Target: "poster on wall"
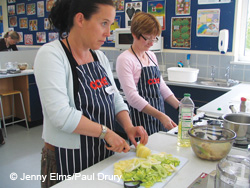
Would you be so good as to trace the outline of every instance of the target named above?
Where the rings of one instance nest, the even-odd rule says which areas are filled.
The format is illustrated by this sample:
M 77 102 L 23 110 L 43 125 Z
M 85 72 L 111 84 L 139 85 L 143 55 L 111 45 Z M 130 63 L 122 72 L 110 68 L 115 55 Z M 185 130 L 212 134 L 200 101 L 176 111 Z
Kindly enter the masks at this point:
M 19 18 L 19 28 L 24 29 L 24 28 L 28 28 L 28 21 L 27 17 L 23 17 L 25 18 Z
M 2 10 L 2 6 L 0 6 L 0 37 L 4 37 L 2 36 L 3 30 L 3 17 Z
M 198 9 L 197 12 L 197 31 L 196 33 L 198 37 L 218 37 L 219 33 L 220 14 L 220 9 Z
M 37 4 L 37 17 L 44 17 L 44 1 L 38 1 Z
M 17 1 L 15 0 L 8 0 L 8 3 L 15 3 Z
M 175 7 L 176 13 L 176 15 L 190 15 L 191 0 L 176 0 L 176 7 L 175 5 L 176 9 Z
M 171 22 L 171 48 L 191 48 L 191 17 L 172 17 Z
M 113 0 L 113 3 L 116 9 L 116 12 L 124 12 L 124 0 Z
M 33 45 L 33 35 L 31 34 L 25 34 L 24 37 L 24 41 L 25 45 Z
M 114 20 L 114 22 L 111 26 L 110 31 L 111 32 L 109 37 L 107 37 L 106 42 L 109 43 L 115 43 L 115 29 L 120 28 L 121 24 L 121 16 L 116 16 Z
M 13 17 L 9 17 L 9 27 L 17 27 L 17 16 L 11 16 Z
M 29 20 L 29 30 L 32 31 L 37 31 L 38 29 L 38 24 L 37 19 L 33 19 L 35 20 Z
M 50 23 L 48 18 L 44 18 L 44 28 L 45 30 L 49 30 L 50 28 Z
M 198 4 L 218 4 L 227 3 L 231 3 L 231 0 L 198 0 Z
M 55 2 L 55 0 L 46 0 L 46 11 L 49 12 L 50 12 Z
M 130 3 L 126 3 L 125 10 L 126 8 L 125 15 L 125 27 L 128 28 L 131 26 L 131 22 L 133 17 L 137 12 L 141 12 L 142 10 L 142 2 L 128 2 Z
M 35 3 L 29 3 L 31 4 L 27 4 L 26 7 L 27 15 L 35 15 L 36 13 Z
M 165 1 L 163 0 L 164 1 L 160 0 L 162 1 L 148 1 L 147 8 L 147 12 L 150 13 L 154 14 L 154 15 L 159 21 L 162 27 L 162 30 L 165 30 L 166 29 L 165 24 Z
M 48 37 L 48 42 L 52 42 L 53 41 L 59 39 L 59 33 L 55 32 L 52 32 L 48 34 L 49 39 Z
M 46 32 L 36 32 L 36 37 L 37 43 L 46 43 Z
M 17 14 L 25 14 L 25 4 L 24 3 L 20 3 L 16 5 L 17 9 Z
M 8 14 L 9 16 L 14 15 L 15 15 L 15 5 L 9 5 L 8 8 Z
M 23 42 L 23 32 L 16 32 L 18 33 L 20 37 L 20 41 L 18 42 Z

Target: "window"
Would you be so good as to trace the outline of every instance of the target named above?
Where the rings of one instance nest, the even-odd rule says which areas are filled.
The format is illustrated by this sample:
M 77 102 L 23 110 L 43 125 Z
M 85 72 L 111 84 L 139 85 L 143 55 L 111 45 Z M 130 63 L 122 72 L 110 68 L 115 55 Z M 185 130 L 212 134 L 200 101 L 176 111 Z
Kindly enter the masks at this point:
M 236 5 L 237 7 L 236 26 L 235 41 L 235 61 L 240 62 L 246 64 L 250 64 L 250 10 L 250 0 L 238 0 Z
M 247 15 L 246 19 L 247 17 L 246 24 L 247 28 L 246 29 L 246 33 L 245 37 L 246 35 L 245 44 L 246 42 L 245 47 L 245 56 L 246 56 L 250 57 L 250 12 L 248 11 L 247 10 Z M 250 7 L 250 3 L 248 3 L 248 10 L 250 10 L 249 5 Z

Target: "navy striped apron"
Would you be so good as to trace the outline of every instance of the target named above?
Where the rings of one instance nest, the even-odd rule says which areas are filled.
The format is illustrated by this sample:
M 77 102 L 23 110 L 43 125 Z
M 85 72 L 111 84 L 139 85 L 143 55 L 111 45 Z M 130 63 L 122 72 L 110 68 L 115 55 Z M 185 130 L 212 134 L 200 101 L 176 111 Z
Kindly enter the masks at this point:
M 141 70 L 141 74 L 137 85 L 137 89 L 140 96 L 146 100 L 149 104 L 158 110 L 164 113 L 165 113 L 164 102 L 162 95 L 161 97 L 160 88 L 160 78 L 161 74 L 159 68 L 146 52 L 145 51 L 146 54 L 149 58 L 156 66 L 148 66 L 144 67 L 134 51 L 131 45 L 131 48 L 134 54 L 140 63 L 142 68 Z M 132 120 L 134 126 L 138 126 L 142 125 L 149 135 L 153 134 L 153 133 L 161 131 L 166 130 L 159 120 L 154 117 L 142 112 L 140 112 L 136 109 L 131 106 L 129 106 L 130 110 L 130 116 Z
M 114 94 L 108 94 L 105 90 L 105 88 L 112 86 L 112 85 L 104 68 L 100 64 L 96 55 L 93 51 L 91 51 L 94 61 L 83 65 L 78 65 L 71 53 L 70 47 L 68 43 L 70 53 L 67 49 L 63 43 L 61 42 L 72 66 L 75 65 L 76 73 L 77 73 L 78 91 L 75 97 L 75 104 L 77 109 L 82 111 L 82 114 L 91 120 L 98 123 L 106 126 L 110 129 L 113 130 L 115 120 L 114 103 Z M 98 138 L 81 135 L 79 137 L 81 145 L 79 149 L 72 149 L 62 148 L 56 147 L 56 152 L 57 170 L 59 175 L 72 175 L 85 169 L 105 159 L 114 154 L 115 153 L 106 149 L 104 140 Z M 72 70 L 74 75 L 75 70 Z

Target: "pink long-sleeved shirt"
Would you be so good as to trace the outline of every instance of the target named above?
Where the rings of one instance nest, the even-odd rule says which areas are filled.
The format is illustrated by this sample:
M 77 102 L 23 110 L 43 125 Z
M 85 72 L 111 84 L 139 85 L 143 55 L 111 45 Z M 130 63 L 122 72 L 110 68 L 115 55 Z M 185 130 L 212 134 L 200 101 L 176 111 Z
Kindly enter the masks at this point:
M 148 104 L 148 102 L 140 96 L 137 90 L 137 84 L 139 80 L 141 72 L 141 65 L 137 58 L 129 51 L 127 50 L 118 56 L 116 63 L 116 69 L 118 78 L 120 82 L 122 88 L 129 104 L 131 106 L 139 111 L 142 111 L 144 107 Z M 162 96 L 164 100 L 166 99 L 173 94 L 169 87 L 166 85 L 161 75 L 160 82 L 160 91 Z M 150 51 L 147 51 L 148 54 L 154 62 L 158 65 L 158 62 L 156 57 L 154 53 Z M 149 66 L 155 66 L 155 65 L 150 59 L 150 63 Z

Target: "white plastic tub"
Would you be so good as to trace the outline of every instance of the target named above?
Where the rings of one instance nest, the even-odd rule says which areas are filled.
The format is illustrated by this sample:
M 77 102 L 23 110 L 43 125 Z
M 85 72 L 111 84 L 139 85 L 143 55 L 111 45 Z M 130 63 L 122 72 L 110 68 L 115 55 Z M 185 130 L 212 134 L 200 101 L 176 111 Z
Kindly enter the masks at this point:
M 167 69 L 168 75 L 168 79 L 169 81 L 184 82 L 196 82 L 198 77 L 199 69 L 193 68 L 174 67 L 171 67 Z

